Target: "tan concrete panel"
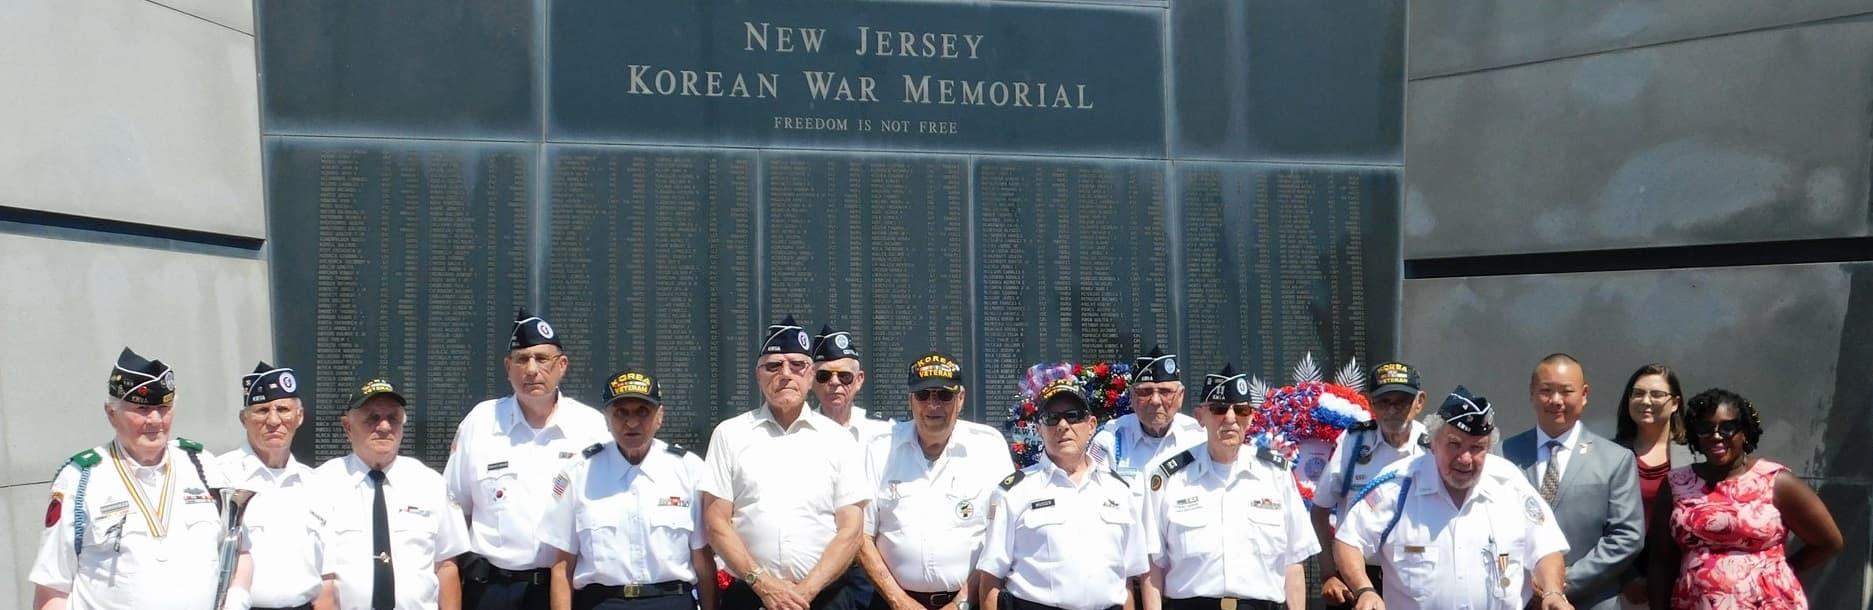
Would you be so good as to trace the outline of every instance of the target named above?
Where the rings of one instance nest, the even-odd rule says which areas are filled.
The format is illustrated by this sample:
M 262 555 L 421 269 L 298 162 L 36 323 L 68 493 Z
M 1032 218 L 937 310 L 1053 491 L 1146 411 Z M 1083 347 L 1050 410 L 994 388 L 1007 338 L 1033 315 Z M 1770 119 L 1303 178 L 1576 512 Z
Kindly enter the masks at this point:
M 0 205 L 258 238 L 264 235 L 258 107 L 253 37 L 158 4 L 137 0 L 87 0 L 72 2 L 0 2 L 0 40 L 8 41 L 0 66 L 0 131 L 7 143 L 0 147 Z

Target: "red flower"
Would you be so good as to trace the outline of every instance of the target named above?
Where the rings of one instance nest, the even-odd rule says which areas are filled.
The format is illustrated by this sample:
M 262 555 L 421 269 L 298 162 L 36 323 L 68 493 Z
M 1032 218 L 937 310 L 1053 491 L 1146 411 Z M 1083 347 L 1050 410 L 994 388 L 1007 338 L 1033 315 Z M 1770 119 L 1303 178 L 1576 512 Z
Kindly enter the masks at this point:
M 1105 399 L 1108 404 L 1116 402 L 1120 396 L 1120 392 L 1116 389 L 1107 389 L 1105 395 Z
M 1109 375 L 1110 371 L 1110 364 L 1101 362 L 1094 367 L 1094 374 L 1099 377 L 1105 377 Z
M 716 574 L 716 582 L 719 590 L 727 590 L 733 581 L 732 578 L 726 570 L 719 570 Z
M 1026 446 L 1024 442 L 1017 441 L 1012 445 L 1015 452 L 1020 453 L 1026 451 Z
M 1116 387 L 1123 388 L 1127 385 L 1127 381 L 1126 377 L 1121 376 L 1113 378 L 1112 384 Z
M 1034 404 L 1030 402 L 1023 404 L 1021 408 L 1024 416 L 1030 416 L 1034 414 L 1036 410 L 1036 408 Z
M 1079 364 L 1073 364 L 1071 371 L 1074 376 L 1079 376 L 1083 374 L 1084 370 L 1083 365 Z

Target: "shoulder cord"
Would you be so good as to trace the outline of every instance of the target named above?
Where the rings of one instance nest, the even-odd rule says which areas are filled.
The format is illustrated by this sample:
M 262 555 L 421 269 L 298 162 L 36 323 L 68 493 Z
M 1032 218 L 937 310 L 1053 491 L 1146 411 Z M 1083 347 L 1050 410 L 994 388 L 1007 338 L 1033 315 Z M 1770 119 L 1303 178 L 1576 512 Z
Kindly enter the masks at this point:
M 1345 506 L 1353 475 L 1360 453 L 1364 449 L 1365 431 L 1355 432 L 1354 441 L 1352 448 L 1354 451 L 1348 454 L 1342 476 L 1339 493 L 1341 501 L 1340 505 L 1336 507 L 1336 513 L 1338 508 Z

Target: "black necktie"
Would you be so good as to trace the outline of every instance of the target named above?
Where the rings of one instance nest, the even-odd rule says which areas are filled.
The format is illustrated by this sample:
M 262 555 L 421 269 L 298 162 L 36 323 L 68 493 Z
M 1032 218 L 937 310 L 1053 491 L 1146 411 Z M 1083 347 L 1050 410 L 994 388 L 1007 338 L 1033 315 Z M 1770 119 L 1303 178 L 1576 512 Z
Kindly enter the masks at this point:
M 368 475 L 375 483 L 373 514 L 373 565 L 374 569 L 372 606 L 373 610 L 395 610 L 394 578 L 391 562 L 388 514 L 385 497 L 384 486 L 386 482 L 385 472 L 378 470 L 371 470 Z

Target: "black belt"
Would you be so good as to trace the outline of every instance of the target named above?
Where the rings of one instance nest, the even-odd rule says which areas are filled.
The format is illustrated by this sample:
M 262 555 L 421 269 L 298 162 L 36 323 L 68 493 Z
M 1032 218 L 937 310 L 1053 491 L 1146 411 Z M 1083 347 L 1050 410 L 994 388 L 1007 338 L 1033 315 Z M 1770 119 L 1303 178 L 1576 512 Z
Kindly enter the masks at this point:
M 275 607 L 253 607 L 249 610 L 312 610 L 312 603 L 307 603 L 294 606 L 273 608 Z
M 917 601 L 929 610 L 938 610 L 957 598 L 957 592 L 947 592 L 929 593 L 912 591 L 906 590 L 905 592 L 908 596 Z
M 1028 601 L 1021 599 L 1012 595 L 1006 595 L 1006 599 L 1010 602 L 1009 606 L 1014 610 L 1067 610 L 1059 607 Z M 1118 610 L 1123 607 L 1120 605 L 1114 605 L 1104 610 Z
M 515 571 L 504 569 L 489 565 L 490 580 L 506 582 L 517 582 L 532 585 L 544 585 L 549 583 L 551 579 L 551 568 L 543 568 Z
M 1280 602 L 1256 599 L 1226 597 L 1222 598 L 1206 597 L 1185 598 L 1179 599 L 1167 597 L 1163 599 L 1163 606 L 1168 610 L 1286 610 L 1286 605 Z
M 590 595 L 600 595 L 607 598 L 637 599 L 675 595 L 689 595 L 694 589 L 693 584 L 680 581 L 667 581 L 653 584 L 605 585 L 592 584 L 580 589 L 580 592 Z

